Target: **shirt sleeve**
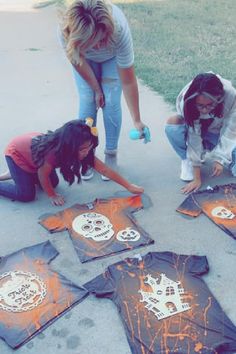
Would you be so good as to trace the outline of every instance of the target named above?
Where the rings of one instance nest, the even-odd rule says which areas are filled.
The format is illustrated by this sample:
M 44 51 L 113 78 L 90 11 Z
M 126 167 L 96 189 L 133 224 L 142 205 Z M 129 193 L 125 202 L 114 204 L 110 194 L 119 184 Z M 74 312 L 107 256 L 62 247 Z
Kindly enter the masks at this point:
M 174 268 L 178 269 L 178 272 L 183 274 L 188 273 L 199 275 L 201 275 L 207 273 L 209 269 L 207 258 L 205 256 L 189 255 L 181 255 L 171 252 L 167 251 L 159 254 L 155 252 L 154 253 L 154 258 L 155 256 L 158 260 L 162 259 L 162 260 L 171 264 L 175 267 Z
M 224 121 L 224 123 L 222 129 L 220 133 L 220 138 L 218 143 L 212 152 L 212 158 L 223 165 L 228 166 L 232 161 L 232 152 L 233 150 L 236 146 L 236 90 L 233 102 L 231 106 L 227 115 L 223 117 Z M 227 104 L 226 102 L 226 106 L 227 108 Z
M 201 209 L 195 202 L 191 194 L 178 206 L 179 207 L 175 210 L 182 214 L 187 215 L 192 217 L 196 217 L 201 214 Z
M 135 195 L 137 196 L 133 196 L 123 199 L 123 203 L 124 203 L 123 207 L 128 207 L 132 209 L 133 211 L 138 210 L 143 207 L 142 201 L 142 197 L 139 195 Z
M 190 81 L 181 91 L 177 97 L 176 102 L 176 109 L 178 116 L 179 116 L 183 118 L 184 118 L 184 98 L 185 94 L 189 87 L 191 83 Z
M 23 249 L 23 252 L 28 255 L 29 258 L 34 259 L 39 259 L 45 261 L 45 263 L 49 263 L 59 254 L 58 252 L 53 246 L 50 242 L 51 241 L 46 241 L 46 242 L 33 246 Z
M 115 285 L 111 278 L 109 271 L 107 270 L 106 272 L 98 276 L 92 280 L 88 282 L 83 285 L 89 292 L 93 294 L 97 297 L 112 298 L 113 294 L 115 290 Z
M 131 32 L 126 18 L 122 11 L 117 7 L 113 5 L 113 14 L 115 25 L 115 35 L 116 55 L 117 65 L 121 68 L 128 68 L 132 66 L 134 62 L 134 58 L 133 43 Z
M 39 224 L 41 225 L 50 232 L 53 233 L 63 231 L 65 231 L 67 228 L 63 219 L 60 212 L 57 214 L 45 214 L 39 217 Z
M 201 135 L 201 128 L 200 121 L 196 120 L 193 127 L 188 127 L 187 138 L 187 158 L 191 160 L 194 167 L 195 166 L 201 166 L 202 162 L 202 157 L 204 149 L 203 150 L 203 145 Z
M 201 275 L 208 273 L 209 269 L 209 265 L 206 256 L 194 256 L 196 255 L 189 257 L 186 258 L 186 267 L 188 271 L 192 274 Z
M 191 160 L 193 164 L 193 166 L 201 166 L 202 162 L 203 145 L 202 143 L 201 132 L 201 128 L 200 121 L 198 120 L 194 122 L 194 126 L 192 127 L 188 127 L 187 136 L 187 158 Z M 184 120 L 184 98 L 185 94 L 192 82 L 189 82 L 181 91 L 178 96 L 176 100 L 176 108 L 178 116 L 183 118 Z

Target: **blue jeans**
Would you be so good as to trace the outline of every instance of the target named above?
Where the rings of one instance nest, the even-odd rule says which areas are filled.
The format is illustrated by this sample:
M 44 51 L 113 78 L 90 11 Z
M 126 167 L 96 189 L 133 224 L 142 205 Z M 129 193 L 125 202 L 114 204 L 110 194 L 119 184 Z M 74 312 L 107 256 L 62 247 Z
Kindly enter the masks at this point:
M 115 57 L 102 63 L 96 63 L 90 60 L 88 62 L 92 69 L 102 89 L 105 100 L 105 106 L 102 108 L 103 112 L 103 118 L 105 130 L 106 144 L 106 150 L 116 150 L 118 146 L 118 142 L 120 133 L 122 119 L 121 104 L 121 96 L 122 88 L 117 68 L 116 59 Z M 79 74 L 74 68 L 73 71 L 79 95 L 80 101 L 78 117 L 80 119 L 84 119 L 91 116 L 94 120 L 94 125 L 96 125 L 97 115 L 96 105 L 94 92 L 88 84 Z
M 36 189 L 35 185 L 37 184 L 40 185 L 37 174 L 35 173 L 31 173 L 27 172 L 22 169 L 15 163 L 11 157 L 6 156 L 6 161 L 12 178 L 15 183 L 3 181 L 0 181 L 0 195 L 10 199 L 25 202 L 31 201 L 35 199 Z M 59 180 L 55 170 L 53 170 L 50 176 L 51 183 L 55 188 L 59 182 Z
M 165 132 L 170 143 L 177 154 L 182 160 L 186 159 L 187 155 L 187 146 L 186 142 L 187 138 L 187 128 L 185 124 L 166 124 L 165 128 Z M 219 135 L 208 132 L 204 135 L 203 140 L 204 148 L 210 151 L 217 145 L 219 139 Z M 229 168 L 234 176 L 236 176 L 236 147 L 232 152 L 232 162 L 229 167 Z

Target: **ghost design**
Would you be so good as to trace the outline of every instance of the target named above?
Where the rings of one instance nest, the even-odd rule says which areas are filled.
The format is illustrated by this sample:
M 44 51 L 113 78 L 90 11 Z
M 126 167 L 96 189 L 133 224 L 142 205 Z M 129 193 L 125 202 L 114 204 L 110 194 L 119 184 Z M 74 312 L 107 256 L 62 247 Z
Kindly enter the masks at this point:
M 105 216 L 101 214 L 97 213 L 85 213 L 78 216 L 73 220 L 72 225 L 73 230 L 77 233 L 81 235 L 86 238 L 90 238 L 97 242 L 110 240 L 113 235 L 114 235 L 114 231 L 109 219 Z

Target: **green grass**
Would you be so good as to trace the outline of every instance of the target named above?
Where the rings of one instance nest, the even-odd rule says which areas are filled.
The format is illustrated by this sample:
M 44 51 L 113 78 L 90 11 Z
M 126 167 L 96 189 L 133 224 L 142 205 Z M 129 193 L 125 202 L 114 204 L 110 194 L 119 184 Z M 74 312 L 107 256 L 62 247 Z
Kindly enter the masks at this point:
M 163 96 L 169 102 L 173 104 L 180 89 L 198 73 L 211 70 L 232 81 L 236 86 L 236 28 L 235 24 L 236 0 L 121 0 L 113 0 L 124 12 L 129 21 L 134 42 L 135 58 L 135 66 L 137 75 L 143 82 Z

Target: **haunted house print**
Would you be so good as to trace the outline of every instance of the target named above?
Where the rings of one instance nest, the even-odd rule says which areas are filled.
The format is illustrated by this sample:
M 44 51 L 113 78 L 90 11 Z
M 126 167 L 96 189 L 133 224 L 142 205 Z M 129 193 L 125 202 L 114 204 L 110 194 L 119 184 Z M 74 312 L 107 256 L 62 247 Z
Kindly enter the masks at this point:
M 143 207 L 141 196 L 130 196 L 132 197 L 119 198 L 97 199 L 93 202 L 81 205 L 76 204 L 69 208 L 54 214 L 47 214 L 40 217 L 39 223 L 52 233 L 68 230 L 72 240 L 75 249 L 82 263 L 88 261 L 102 257 L 108 256 L 123 251 L 150 244 L 154 242 L 149 236 L 147 232 L 143 230 L 137 222 L 133 214 Z
M 196 217 L 202 212 L 218 226 L 224 231 L 232 237 L 236 239 L 236 184 L 229 184 L 227 185 L 221 185 L 205 190 L 197 192 L 190 194 L 176 210 L 181 213 L 189 216 Z
M 182 302 L 181 295 L 184 295 L 184 290 L 181 286 L 181 282 L 179 280 L 178 282 L 168 279 L 164 273 L 159 275 L 157 279 L 153 278 L 149 273 L 144 281 L 144 284 L 149 285 L 150 289 L 149 291 L 145 291 L 141 289 L 139 291 L 142 297 L 141 302 L 146 302 L 145 308 L 154 313 L 158 320 L 168 317 L 174 314 L 182 312 L 190 309 L 189 303 Z
M 224 312 L 200 276 L 207 273 L 209 269 L 206 257 L 200 256 L 177 255 L 171 252 L 150 252 L 140 259 L 134 258 L 129 258 L 109 266 L 105 272 L 84 285 L 89 292 L 100 298 L 110 298 L 118 308 L 132 353 L 137 354 L 167 354 L 172 353 L 191 354 L 195 353 L 208 354 L 231 353 L 236 350 L 236 328 Z
M 55 248 L 54 248 L 49 241 L 23 249 L 9 255 L 0 258 L 0 336 L 7 344 L 13 348 L 17 348 L 26 342 L 68 310 L 79 302 L 88 295 L 88 292 L 83 288 L 76 285 L 61 275 L 52 270 L 50 263 L 58 254 Z

